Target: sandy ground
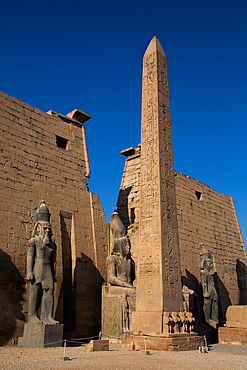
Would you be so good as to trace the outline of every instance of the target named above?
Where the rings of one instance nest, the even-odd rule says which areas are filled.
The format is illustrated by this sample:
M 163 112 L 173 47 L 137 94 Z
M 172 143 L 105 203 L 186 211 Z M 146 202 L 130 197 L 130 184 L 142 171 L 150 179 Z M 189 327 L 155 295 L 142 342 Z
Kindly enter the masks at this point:
M 143 370 L 150 369 L 164 369 L 169 370 L 184 369 L 223 370 L 232 369 L 247 370 L 247 346 L 231 346 L 212 347 L 210 351 L 205 354 L 201 354 L 197 351 L 177 352 L 168 352 L 150 351 L 150 355 L 146 355 L 141 351 L 130 351 L 126 349 L 122 349 L 122 345 L 110 344 L 110 351 L 96 352 L 91 353 L 85 352 L 85 346 L 75 347 L 67 347 L 66 351 L 66 355 L 70 359 L 67 361 L 63 361 L 64 351 L 63 347 L 49 348 L 27 348 L 14 346 L 12 347 L 0 347 L 0 369 L 14 369 L 18 370 L 27 369 L 73 369 L 94 370 L 99 369 L 103 370 L 124 369 L 139 369 Z M 243 347 L 236 351 L 237 347 Z M 229 348 L 233 347 L 233 351 Z

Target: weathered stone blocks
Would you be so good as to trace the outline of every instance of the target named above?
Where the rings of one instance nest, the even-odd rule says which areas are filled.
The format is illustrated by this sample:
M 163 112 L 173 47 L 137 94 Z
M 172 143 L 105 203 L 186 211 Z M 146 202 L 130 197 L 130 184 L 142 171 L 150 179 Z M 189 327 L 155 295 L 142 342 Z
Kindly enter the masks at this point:
M 154 336 L 148 335 L 150 336 L 139 336 L 128 334 L 123 334 L 123 346 L 128 347 L 132 343 L 134 343 L 135 349 L 148 350 L 173 351 L 190 350 L 194 350 L 199 348 L 197 347 L 204 345 L 204 338 L 194 333 L 189 335 L 173 335 L 175 336 L 169 335 L 160 337 Z
M 55 290 L 55 302 L 54 313 L 57 320 L 63 323 L 64 317 L 65 305 L 63 293 L 63 275 L 69 268 L 71 258 L 71 280 L 79 298 L 73 302 L 75 311 L 86 316 L 88 311 L 91 316 L 84 323 L 77 321 L 76 329 L 79 336 L 85 336 L 96 335 L 100 329 L 100 302 L 102 281 L 106 279 L 105 259 L 107 255 L 107 231 L 103 209 L 98 195 L 89 193 L 87 185 L 90 174 L 84 128 L 84 124 L 72 117 L 61 115 L 53 111 L 48 114 L 37 109 L 17 99 L 0 92 L 0 128 L 2 135 L 0 154 L 1 170 L 0 168 L 1 202 L 0 217 L 3 227 L 0 232 L 2 254 L 7 256 L 7 269 L 3 266 L 0 258 L 0 272 L 4 269 L 8 281 L 12 280 L 12 271 L 23 279 L 21 284 L 13 282 L 11 287 L 4 285 L 0 285 L 0 301 L 5 300 L 8 305 L 8 315 L 0 306 L 0 325 L 3 329 L 0 340 L 1 344 L 10 343 L 12 338 L 16 338 L 22 336 L 24 324 L 27 319 L 27 308 L 25 302 L 27 295 L 27 286 L 25 281 L 26 267 L 26 250 L 27 242 L 30 238 L 38 202 L 42 199 L 46 200 L 52 215 L 52 232 L 57 245 L 57 282 Z M 91 280 L 86 291 L 82 291 L 81 287 L 77 285 L 77 277 Z M 56 140 L 57 136 L 68 140 L 68 146 L 64 149 L 59 147 Z M 70 216 L 64 218 L 68 233 L 61 231 L 61 220 L 64 214 Z M 91 303 L 90 307 L 85 307 L 79 303 L 86 299 Z M 64 248 L 68 257 L 67 265 L 64 258 Z M 12 296 L 17 298 L 19 302 L 13 302 Z M 6 324 L 11 324 L 12 329 L 7 329 Z M 17 303 L 19 307 L 18 312 L 14 307 Z
M 85 352 L 103 351 L 109 351 L 109 340 L 91 340 L 87 346 L 85 350 Z
M 58 347 L 63 346 L 63 324 L 49 325 L 41 324 L 25 323 L 23 337 L 20 337 L 18 343 L 19 346 L 34 347 Z

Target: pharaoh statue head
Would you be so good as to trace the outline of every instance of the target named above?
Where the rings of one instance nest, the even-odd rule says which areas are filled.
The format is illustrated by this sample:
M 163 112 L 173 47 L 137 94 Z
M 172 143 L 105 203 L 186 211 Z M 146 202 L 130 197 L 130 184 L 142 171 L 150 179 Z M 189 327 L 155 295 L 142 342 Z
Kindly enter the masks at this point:
M 116 255 L 122 257 L 126 257 L 130 252 L 130 248 L 129 241 L 127 236 L 119 238 L 115 240 L 114 241 L 112 247 L 111 255 Z
M 111 216 L 111 221 L 110 225 L 112 242 L 115 238 L 116 239 L 126 236 L 126 229 L 123 223 L 119 217 L 117 210 L 116 212 L 115 210 Z
M 41 238 L 45 245 L 46 244 L 50 244 L 51 231 L 51 227 L 49 222 L 50 218 L 50 214 L 48 208 L 45 203 L 43 199 L 40 203 L 36 213 L 36 222 L 32 233 L 32 237 L 37 237 Z
M 207 270 L 205 271 L 212 272 L 213 270 L 213 263 L 211 259 L 209 251 L 206 248 L 202 242 L 199 247 L 200 251 L 199 264 L 199 268 L 202 269 Z

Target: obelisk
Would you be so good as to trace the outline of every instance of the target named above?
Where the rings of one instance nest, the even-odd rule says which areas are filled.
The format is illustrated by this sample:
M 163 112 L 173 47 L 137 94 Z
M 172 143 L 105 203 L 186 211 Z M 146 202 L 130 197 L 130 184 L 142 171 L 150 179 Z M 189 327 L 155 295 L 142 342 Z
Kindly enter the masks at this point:
M 156 36 L 154 36 L 145 53 L 143 60 L 142 105 L 141 132 L 141 158 L 140 191 L 139 253 L 137 271 L 137 284 L 136 311 L 133 315 L 133 333 L 138 333 L 159 335 L 163 333 L 163 312 L 175 312 L 182 311 L 182 293 L 177 221 L 174 170 L 171 124 L 167 62 L 165 54 Z

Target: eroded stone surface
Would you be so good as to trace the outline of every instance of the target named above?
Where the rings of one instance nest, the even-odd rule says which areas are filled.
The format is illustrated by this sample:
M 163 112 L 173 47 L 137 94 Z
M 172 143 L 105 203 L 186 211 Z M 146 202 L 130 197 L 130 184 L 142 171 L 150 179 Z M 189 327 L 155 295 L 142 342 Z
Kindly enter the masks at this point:
M 227 327 L 219 327 L 218 332 L 219 343 L 222 344 L 226 344 L 243 345 L 247 345 L 247 328 Z
M 195 292 L 195 296 L 202 300 L 197 258 L 199 250 L 199 244 L 203 242 L 210 250 L 214 257 L 213 261 L 215 274 L 215 280 L 220 301 L 221 317 L 225 321 L 225 313 L 229 304 L 239 304 L 239 294 L 236 289 L 237 277 L 235 270 L 235 262 L 237 257 L 246 260 L 246 254 L 232 198 L 217 192 L 210 188 L 205 184 L 175 171 L 174 175 L 176 195 L 176 215 L 178 223 L 179 247 L 182 278 L 183 284 Z M 168 82 L 164 83 L 163 88 L 153 88 L 157 79 L 164 82 L 167 71 L 167 65 L 163 65 L 163 72 L 153 73 L 156 61 L 152 54 L 155 49 L 163 56 L 163 51 L 160 45 L 154 47 L 154 42 L 150 48 L 150 55 L 144 63 L 147 72 L 144 76 L 143 89 L 142 136 L 142 144 L 136 148 L 132 147 L 120 153 L 127 157 L 124 170 L 117 204 L 120 217 L 128 229 L 133 259 L 140 262 L 140 276 L 146 276 L 141 290 L 147 292 L 152 280 L 160 280 L 160 269 L 155 267 L 153 256 L 153 246 L 152 241 L 155 236 L 153 225 L 150 220 L 154 211 L 150 204 L 150 197 L 157 195 L 155 184 L 159 159 L 157 146 L 154 142 L 152 123 L 155 122 L 154 129 L 157 133 L 158 124 L 156 119 L 159 113 L 159 107 L 162 106 L 165 117 L 163 121 L 169 120 L 169 101 Z M 137 319 L 138 312 L 133 314 L 138 322 L 144 325 L 144 331 L 151 327 L 154 333 L 162 332 L 161 315 L 149 326 L 145 317 Z M 163 140 L 159 149 L 165 144 L 167 153 L 172 152 L 169 148 L 171 141 L 164 140 L 170 135 L 169 125 L 165 133 L 161 133 Z M 161 179 L 161 190 L 166 188 L 169 178 L 169 159 L 165 166 L 167 175 Z M 142 297 L 142 302 L 137 301 L 137 312 L 142 306 L 146 298 Z M 145 245 L 149 245 L 148 258 L 145 262 Z M 165 97 L 161 104 L 157 104 L 159 93 Z M 147 171 L 147 163 L 152 166 L 151 170 Z M 150 181 L 154 175 L 155 181 Z M 140 281 L 137 286 L 142 286 Z M 164 210 L 166 206 L 163 200 Z M 143 248 L 141 254 L 139 248 Z M 144 314 L 148 317 L 148 311 Z M 145 279 L 150 280 L 147 284 Z M 200 325 L 203 326 L 199 318 Z
M 137 270 L 137 309 L 133 317 L 133 331 L 143 330 L 139 326 L 147 320 L 137 317 L 150 312 L 160 315 L 159 322 L 163 321 L 161 316 L 163 311 L 180 311 L 182 307 L 182 293 L 178 241 L 173 159 L 168 78 L 166 56 L 156 36 L 151 41 L 144 55 L 143 64 L 142 109 L 141 150 L 140 175 L 140 198 L 139 231 L 138 263 Z M 149 326 L 148 323 L 144 326 L 147 331 Z
M 102 337 L 110 340 L 110 342 L 121 342 L 123 333 L 132 331 L 132 319 L 136 306 L 136 291 L 134 288 L 130 288 L 115 286 L 108 285 L 102 287 L 102 324 L 101 328 L 102 332 Z
M 134 343 L 136 349 L 143 349 L 165 351 L 177 351 L 194 350 L 199 348 L 197 347 L 204 345 L 204 338 L 196 335 L 197 334 L 183 335 L 175 336 L 169 335 L 161 337 L 151 336 L 137 336 L 129 334 L 123 334 L 123 346 L 126 347 L 133 343 Z
M 236 289 L 237 285 L 236 260 L 238 258 L 242 261 L 246 261 L 246 253 L 238 222 L 234 205 L 231 197 L 216 191 L 211 188 L 206 184 L 176 171 L 175 172 L 175 181 L 178 227 L 180 259 L 182 278 L 183 284 L 195 291 L 201 298 L 200 281 L 198 262 L 199 246 L 201 242 L 208 248 L 214 257 L 214 266 L 216 273 L 216 279 L 221 307 L 221 314 L 224 321 L 227 307 L 231 304 L 238 305 L 240 301 L 239 293 L 239 289 Z M 128 157 L 126 161 L 119 194 L 118 203 L 118 212 L 125 225 L 128 226 L 128 235 L 130 239 L 132 257 L 136 262 L 138 257 L 140 213 L 140 165 L 141 149 L 138 147 L 135 154 Z M 130 223 L 131 208 L 135 210 L 135 221 Z
M 54 324 L 56 325 L 51 324 L 47 325 L 43 324 L 25 323 L 23 337 L 19 338 L 18 343 L 19 346 L 32 347 L 59 347 L 63 346 L 63 324 Z
M 85 350 L 85 352 L 103 351 L 109 351 L 109 340 L 91 340 L 87 346 Z
M 0 301 L 4 303 L 0 307 L 1 344 L 9 344 L 16 343 L 16 338 L 22 336 L 24 324 L 28 318 L 28 285 L 26 281 L 26 245 L 31 236 L 39 201 L 44 198 L 51 213 L 52 233 L 57 246 L 57 264 L 54 297 L 54 309 L 55 319 L 63 323 L 69 332 L 76 330 L 79 337 L 89 337 L 99 334 L 101 319 L 101 286 L 106 277 L 106 261 L 108 244 L 105 217 L 99 195 L 90 193 L 87 186 L 90 173 L 85 136 L 85 128 L 76 114 L 72 118 L 52 111 L 48 114 L 4 93 L 0 92 L 0 125 L 1 133 L 0 174 L 1 196 L 0 219 L 3 226 L 0 232 L 1 241 L 0 260 Z M 66 289 L 67 297 L 62 293 Z
M 238 305 L 236 306 L 229 306 L 227 310 L 226 316 L 227 320 L 225 325 L 226 327 L 239 328 L 243 328 L 247 329 L 247 305 Z

